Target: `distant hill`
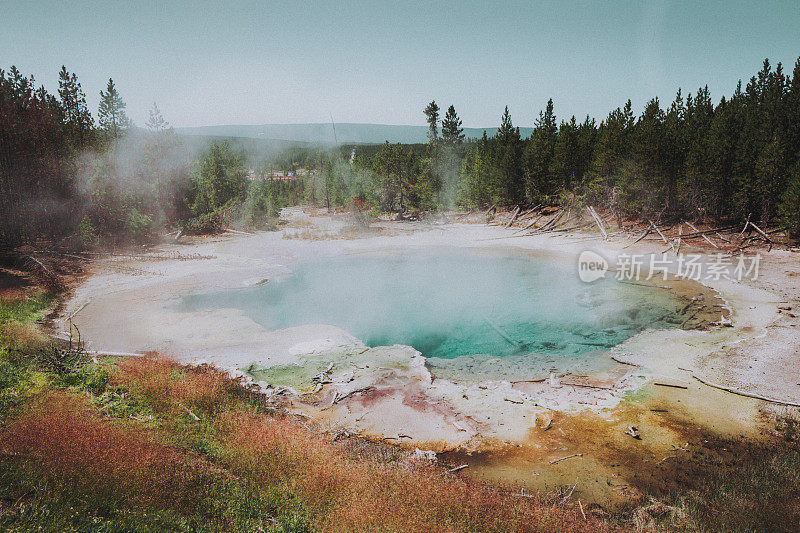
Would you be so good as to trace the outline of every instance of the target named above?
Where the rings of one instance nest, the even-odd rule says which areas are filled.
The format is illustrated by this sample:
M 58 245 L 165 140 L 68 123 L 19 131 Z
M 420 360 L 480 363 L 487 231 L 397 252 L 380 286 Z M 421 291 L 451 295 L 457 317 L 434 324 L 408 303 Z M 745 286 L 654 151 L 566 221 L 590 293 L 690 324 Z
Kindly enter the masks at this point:
M 315 144 L 298 141 L 278 139 L 236 136 L 204 134 L 188 134 L 176 129 L 176 133 L 182 137 L 191 152 L 197 152 L 205 150 L 212 141 L 220 142 L 225 141 L 235 150 L 239 151 L 259 153 L 273 153 L 282 152 L 292 148 L 302 149 L 314 148 Z
M 304 124 L 229 125 L 207 126 L 184 128 L 176 128 L 176 132 L 184 136 L 231 137 L 297 142 L 319 144 L 381 144 L 386 141 L 410 144 L 427 142 L 427 126 L 417 126 L 350 123 L 336 123 L 334 128 L 331 123 L 310 123 Z M 488 136 L 496 134 L 497 128 L 465 128 L 464 133 L 467 137 L 480 138 L 485 130 Z M 533 128 L 520 128 L 522 137 L 530 137 Z
M 277 139 L 206 135 L 186 134 L 182 132 L 177 132 L 183 140 L 190 154 L 195 158 L 207 149 L 212 142 L 227 142 L 234 151 L 243 154 L 247 165 L 254 166 L 265 163 L 275 165 L 279 168 L 290 165 L 290 162 L 298 162 L 301 166 L 309 164 L 309 158 L 314 157 L 321 144 Z

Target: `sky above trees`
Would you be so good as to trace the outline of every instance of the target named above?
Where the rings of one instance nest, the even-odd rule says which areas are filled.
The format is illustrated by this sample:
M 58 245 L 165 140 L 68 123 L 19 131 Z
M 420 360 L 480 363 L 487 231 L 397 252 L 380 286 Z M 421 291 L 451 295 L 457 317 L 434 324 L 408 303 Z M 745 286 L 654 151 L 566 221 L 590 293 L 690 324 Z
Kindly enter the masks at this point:
M 426 2 L 365 2 L 203 1 L 137 2 L 76 0 L 68 3 L 53 1 L 0 3 L 0 64 L 7 69 L 12 63 L 47 87 L 55 87 L 62 64 L 78 75 L 93 110 L 111 75 L 135 124 L 144 125 L 154 100 L 173 126 L 322 122 L 364 122 L 424 125 L 423 107 L 434 97 L 446 107 L 453 103 L 467 127 L 495 126 L 507 104 L 517 125 L 530 126 L 551 97 L 558 117 L 591 115 L 599 119 L 631 98 L 637 115 L 651 96 L 669 102 L 679 86 L 686 93 L 708 83 L 713 101 L 732 92 L 740 76 L 758 69 L 765 57 L 790 69 L 799 51 L 800 4 L 795 0 L 755 2 L 628 1 Z

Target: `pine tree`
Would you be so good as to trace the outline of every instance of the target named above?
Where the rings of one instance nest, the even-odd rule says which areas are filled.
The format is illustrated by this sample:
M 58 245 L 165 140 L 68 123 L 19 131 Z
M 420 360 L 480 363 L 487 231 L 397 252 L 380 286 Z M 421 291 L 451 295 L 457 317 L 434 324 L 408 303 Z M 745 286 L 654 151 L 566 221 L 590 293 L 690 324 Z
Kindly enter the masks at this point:
M 242 156 L 234 152 L 227 142 L 218 143 L 214 141 L 210 146 L 208 150 L 202 155 L 192 178 L 193 198 L 190 203 L 193 214 L 198 216 L 210 213 L 222 207 L 230 201 L 244 196 L 248 183 L 247 175 Z
M 450 105 L 442 122 L 442 143 L 428 143 L 428 157 L 425 162 L 426 169 L 425 173 L 429 187 L 437 191 L 440 204 L 449 207 L 455 206 L 458 193 L 458 180 L 464 154 L 463 144 L 464 136 L 461 121 L 456 112 L 454 106 Z
M 111 77 L 108 82 L 106 92 L 100 91 L 101 100 L 99 105 L 98 116 L 100 125 L 113 140 L 120 137 L 131 124 L 125 112 L 126 105 L 119 94 Z
M 430 102 L 424 110 L 424 114 L 426 115 L 426 121 L 428 124 L 428 137 L 431 142 L 436 142 L 438 138 L 438 133 L 439 107 L 434 100 Z
M 665 113 L 660 107 L 659 98 L 653 98 L 647 104 L 634 129 L 633 144 L 633 150 L 636 164 L 633 174 L 626 175 L 627 181 L 623 185 L 627 198 L 624 207 L 629 210 L 640 210 L 648 208 L 656 208 L 666 203 L 670 209 L 675 205 L 669 205 L 670 197 L 675 192 L 671 185 L 665 178 L 663 165 L 665 149 L 664 143 L 665 135 Z
M 576 147 L 577 151 L 576 162 L 577 169 L 576 176 L 582 184 L 586 184 L 595 147 L 597 140 L 598 129 L 595 120 L 591 118 L 587 115 L 583 123 L 578 126 L 576 137 Z M 578 183 L 573 183 L 573 185 L 578 185 Z
M 759 189 L 756 176 L 756 163 L 762 150 L 770 139 L 765 138 L 767 133 L 764 126 L 764 118 L 761 114 L 763 97 L 771 68 L 766 59 L 763 67 L 757 76 L 752 76 L 741 95 L 740 124 L 740 132 L 736 149 L 734 151 L 736 158 L 732 177 L 735 182 L 733 199 L 734 215 L 738 218 L 743 219 L 751 214 L 756 217 L 760 217 Z
M 550 167 L 553 156 L 558 131 L 552 98 L 549 99 L 544 111 L 540 113 L 535 125 L 533 133 L 526 149 L 525 160 L 526 171 L 525 190 L 526 197 L 530 201 L 536 198 L 543 198 L 556 192 L 557 185 L 550 175 Z
M 795 63 L 791 80 L 789 81 L 785 98 L 784 113 L 787 118 L 787 122 L 786 143 L 788 151 L 787 158 L 792 161 L 796 161 L 800 160 L 800 120 L 796 117 L 800 117 L 800 57 Z
M 146 126 L 150 131 L 157 133 L 167 129 L 169 127 L 169 123 L 165 120 L 160 110 L 155 102 L 149 112 L 149 117 Z
M 719 217 L 732 211 L 733 179 L 736 156 L 735 152 L 740 131 L 739 122 L 739 99 L 735 98 L 727 100 L 723 97 L 715 109 L 709 129 L 707 142 L 709 178 L 708 207 L 713 215 Z
M 664 136 L 662 148 L 661 161 L 663 176 L 667 183 L 667 201 L 669 206 L 678 206 L 678 184 L 683 173 L 686 155 L 685 139 L 686 135 L 687 108 L 684 101 L 680 87 L 674 100 L 666 111 L 664 119 Z M 704 158 L 700 156 L 701 164 L 704 164 Z
M 710 199 L 711 191 L 715 188 L 712 167 L 712 155 L 713 151 L 711 130 L 714 119 L 714 109 L 708 87 L 699 88 L 694 98 L 689 94 L 684 114 L 684 119 L 677 137 L 668 139 L 674 143 L 668 147 L 668 154 L 683 154 L 682 187 L 683 202 L 692 215 L 701 215 L 712 203 Z M 672 134 L 671 122 L 672 110 L 667 116 L 667 133 Z M 674 168 L 680 170 L 679 165 Z
M 442 122 L 442 138 L 446 144 L 453 145 L 462 143 L 464 138 L 462 122 L 459 118 L 453 105 L 450 105 Z
M 561 190 L 570 190 L 580 180 L 580 158 L 578 144 L 578 127 L 574 115 L 569 122 L 562 122 L 555 141 L 549 171 L 553 186 Z
M 397 183 L 394 147 L 387 139 L 375 156 L 374 161 L 374 169 L 378 177 L 378 181 L 380 188 L 380 193 L 384 211 L 389 212 L 395 211 L 395 201 L 399 194 Z
M 608 188 L 613 189 L 616 185 L 616 178 L 623 165 L 628 159 L 631 148 L 630 138 L 632 134 L 635 120 L 632 111 L 632 105 L 629 99 L 623 109 L 618 108 L 611 112 L 599 128 L 597 144 L 592 163 L 592 172 L 595 179 L 602 183 Z
M 93 119 L 87 105 L 84 92 L 74 73 L 70 74 L 63 65 L 59 75 L 59 87 L 58 91 L 67 135 L 71 143 L 75 148 L 80 149 L 88 144 L 94 124 Z
M 757 157 L 755 163 L 756 196 L 758 200 L 756 206 L 762 222 L 768 223 L 775 214 L 775 209 L 781 197 L 781 193 L 785 190 L 786 179 L 785 172 L 784 150 L 780 137 L 776 134 L 771 141 L 762 148 Z
M 40 236 L 53 238 L 71 230 L 70 211 L 66 209 L 52 209 L 53 205 L 68 205 L 70 195 L 74 193 L 71 166 L 63 164 L 69 155 L 64 134 L 64 114 L 59 101 L 42 87 L 36 90 L 33 76 L 25 77 L 13 65 L 7 73 L 0 68 L 0 255 L 26 242 L 30 242 Z
M 470 207 L 485 208 L 502 200 L 503 191 L 492 161 L 490 150 L 490 141 L 487 137 L 485 129 L 482 138 L 468 151 L 462 163 L 461 176 L 461 187 L 459 191 L 459 203 Z
M 506 105 L 501 121 L 501 125 L 496 136 L 496 151 L 494 155 L 494 163 L 497 169 L 501 194 L 500 201 L 511 204 L 523 202 L 524 193 L 522 163 L 522 144 L 519 129 L 514 127 L 508 108 Z
M 795 238 L 800 237 L 800 160 L 794 166 L 790 173 L 786 189 L 783 194 L 781 199 L 780 210 L 781 222 Z

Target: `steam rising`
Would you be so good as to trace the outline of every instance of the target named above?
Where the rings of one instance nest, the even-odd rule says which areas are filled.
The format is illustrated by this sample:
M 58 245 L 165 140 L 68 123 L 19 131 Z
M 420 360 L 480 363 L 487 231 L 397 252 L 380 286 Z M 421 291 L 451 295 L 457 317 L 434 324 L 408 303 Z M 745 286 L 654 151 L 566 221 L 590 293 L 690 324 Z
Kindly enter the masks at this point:
M 92 209 L 104 210 L 114 205 L 121 205 L 138 209 L 161 224 L 173 220 L 179 215 L 180 201 L 188 185 L 193 159 L 182 139 L 169 130 L 159 132 L 133 131 L 121 138 L 113 140 L 106 150 L 101 153 L 94 151 L 84 152 L 78 159 L 77 187 L 82 196 L 87 199 Z
M 342 328 L 372 346 L 399 344 L 411 345 L 427 356 L 442 357 L 482 354 L 501 356 L 528 353 L 545 353 L 568 356 L 612 346 L 649 327 L 675 327 L 681 321 L 677 317 L 677 305 L 667 296 L 654 298 L 652 289 L 619 284 L 611 280 L 589 285 L 580 282 L 574 272 L 557 264 L 520 255 L 490 255 L 451 250 L 418 252 L 399 255 L 344 257 L 321 259 L 298 264 L 290 276 L 250 290 L 190 296 L 183 301 L 186 309 L 195 310 L 228 307 L 241 309 L 269 330 L 308 324 L 331 324 Z

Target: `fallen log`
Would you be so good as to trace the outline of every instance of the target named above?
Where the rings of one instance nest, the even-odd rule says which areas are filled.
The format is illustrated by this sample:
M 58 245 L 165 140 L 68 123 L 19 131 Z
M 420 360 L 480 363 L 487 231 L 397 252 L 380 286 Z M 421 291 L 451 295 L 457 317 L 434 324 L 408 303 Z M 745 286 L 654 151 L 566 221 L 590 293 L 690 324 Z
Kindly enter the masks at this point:
M 750 226 L 756 230 L 769 244 L 769 251 L 771 251 L 772 246 L 773 242 L 765 232 L 764 232 L 757 226 L 752 222 L 749 222 Z
M 571 207 L 567 207 L 567 212 L 565 216 L 562 220 L 559 221 L 559 225 L 563 226 L 563 224 L 564 224 L 570 220 L 571 220 L 572 215 L 571 211 Z
M 705 234 L 701 234 L 700 236 L 711 245 L 715 248 L 719 247 L 709 239 Z M 699 230 L 689 222 L 686 222 L 686 225 L 690 228 L 697 233 Z M 683 238 L 689 238 L 687 237 L 689 236 L 685 237 Z
M 85 302 L 69 315 L 64 321 L 69 321 L 72 319 L 91 302 L 91 299 L 89 299 Z
M 661 382 L 654 382 L 653 384 L 657 386 L 668 387 L 673 388 L 684 389 L 688 389 L 688 387 L 686 386 L 680 385 Z
M 523 228 L 521 230 L 517 230 L 520 232 L 524 231 L 532 227 L 544 217 L 548 214 L 546 208 L 542 208 L 540 214 L 531 222 Z
M 652 228 L 653 227 L 648 227 L 646 231 L 638 238 L 633 242 L 628 245 L 626 245 L 623 249 L 627 248 L 639 242 L 645 238 L 651 232 Z
M 619 359 L 612 355 L 612 356 L 609 357 L 616 362 L 622 364 L 636 367 L 640 367 L 641 365 L 629 362 Z
M 113 357 L 145 357 L 145 355 L 140 353 L 126 352 L 117 352 L 102 350 L 90 350 L 88 351 L 84 351 L 85 354 L 94 356 Z
M 518 218 L 520 221 L 536 212 L 541 206 L 541 204 L 538 204 L 533 208 L 525 211 L 520 214 Z
M 575 454 L 574 454 L 563 457 L 550 461 L 549 464 L 556 464 L 567 459 L 573 458 L 576 457 L 582 457 L 583 453 L 577 453 Z
M 755 244 L 754 238 L 751 236 L 747 237 L 745 237 L 739 244 L 736 250 L 736 252 L 740 253 L 744 251 L 751 246 Z
M 747 217 L 746 222 L 742 230 L 739 234 L 739 237 L 742 237 L 747 229 L 748 226 L 750 222 L 751 214 L 750 212 Z
M 493 214 L 490 218 L 490 213 L 495 212 L 496 214 L 496 207 L 497 203 L 493 204 L 486 210 L 485 215 L 487 223 L 493 218 Z
M 254 233 L 236 230 L 231 229 L 227 228 L 222 228 L 223 233 L 224 232 L 236 234 L 247 235 L 254 235 Z
M 523 228 L 519 230 L 518 229 L 518 233 L 524 232 L 525 231 L 534 226 L 534 225 L 545 215 L 541 214 Z
M 523 383 L 540 383 L 545 381 L 549 378 L 537 378 L 539 379 L 521 380 L 511 381 L 510 383 L 514 384 Z
M 665 243 L 666 244 L 670 246 L 673 250 L 674 252 L 674 247 L 671 242 L 669 242 L 661 231 L 651 219 L 650 221 L 649 221 L 651 225 L 656 231 Z
M 331 405 L 336 404 L 356 394 L 365 392 L 373 389 L 375 387 L 367 386 L 362 388 L 356 389 L 342 396 L 338 396 L 338 391 L 334 396 L 334 398 Z
M 693 374 L 692 377 L 701 383 L 707 386 L 734 394 L 755 399 L 786 406 L 800 407 L 800 402 L 795 402 L 787 401 L 771 398 L 757 394 L 749 393 L 732 388 L 716 384 L 703 379 Z
M 601 222 L 599 217 L 591 206 L 587 206 L 587 209 L 592 217 L 593 217 L 605 240 L 608 240 L 608 235 Z
M 552 226 L 554 226 L 555 222 L 564 214 L 564 210 L 562 209 L 555 215 L 543 226 L 536 231 L 540 232 L 544 232 L 545 231 Z
M 570 219 L 569 215 L 570 211 L 569 209 L 565 210 L 562 209 L 546 224 L 530 233 L 531 234 L 538 234 L 543 233 L 554 230 L 558 225 L 566 222 Z M 562 220 L 562 219 L 566 214 L 566 219 Z
M 513 339 L 509 336 L 495 324 L 488 319 L 486 316 L 482 317 L 487 324 L 493 329 L 505 340 L 514 346 L 521 348 L 525 345 Z
M 729 244 L 731 244 L 731 241 L 728 239 L 722 236 L 719 232 L 715 232 L 716 236 L 723 241 Z
M 561 382 L 562 385 L 585 388 L 605 390 L 614 390 L 613 387 L 606 386 L 592 385 L 588 384 L 574 383 Z
M 727 231 L 735 228 L 735 226 L 726 226 L 722 227 L 706 230 L 700 231 L 693 233 L 688 233 L 683 235 L 683 238 L 689 238 L 696 237 L 713 233 L 717 233 L 723 231 Z
M 505 225 L 504 228 L 507 228 L 511 226 L 517 217 L 521 209 L 519 206 L 518 206 L 509 220 Z
M 581 229 L 594 225 L 590 221 L 589 223 L 585 223 L 572 226 L 566 228 L 562 227 L 556 229 L 552 229 L 547 233 L 564 233 Z
M 605 218 L 604 214 L 599 213 L 596 208 L 592 207 L 593 210 L 600 220 L 603 225 L 608 227 L 608 231 L 610 231 L 613 226 L 613 224 L 605 219 Z M 622 224 L 618 222 L 618 229 L 621 230 L 622 228 Z
M 572 243 L 573 242 L 586 242 L 595 240 L 600 239 L 602 239 L 602 236 L 593 236 L 587 237 L 578 235 L 571 238 Z M 611 233 L 610 232 L 609 237 L 613 237 L 617 235 L 616 231 L 615 233 Z

